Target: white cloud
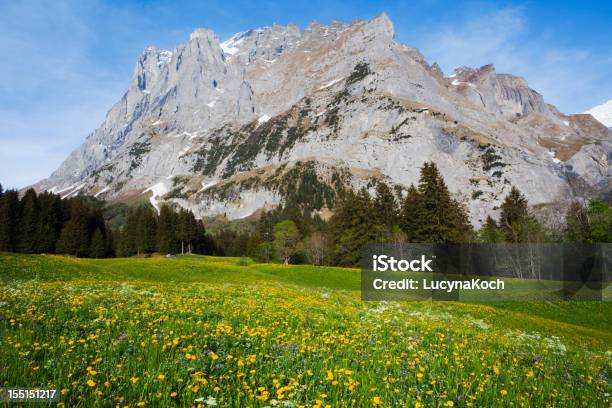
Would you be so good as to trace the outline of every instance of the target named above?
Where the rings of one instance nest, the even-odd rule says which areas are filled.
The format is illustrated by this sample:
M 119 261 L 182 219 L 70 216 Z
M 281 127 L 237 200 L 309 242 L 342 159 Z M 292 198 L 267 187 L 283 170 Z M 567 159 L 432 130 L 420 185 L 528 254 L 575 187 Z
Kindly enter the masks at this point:
M 83 7 L 80 2 L 60 0 L 36 2 L 1 2 L 0 7 L 0 77 L 5 78 L 0 83 L 0 176 L 0 183 L 6 186 L 23 187 L 46 177 L 84 140 L 88 133 L 100 125 L 106 112 L 121 95 L 129 78 L 119 78 L 107 65 L 98 63 L 92 54 L 97 35 L 88 23 L 89 7 L 96 7 L 94 1 Z
M 583 111 L 598 101 L 606 99 L 606 83 L 608 93 L 611 85 L 608 77 L 605 83 L 602 73 L 612 70 L 612 63 L 608 55 L 597 55 L 588 49 L 563 47 L 556 42 L 554 36 L 547 32 L 541 22 L 530 22 L 526 16 L 526 10 L 521 7 L 509 7 L 490 12 L 467 14 L 452 23 L 445 23 L 438 27 L 430 26 L 419 32 L 416 44 L 430 62 L 437 61 L 448 75 L 455 67 L 464 66 L 478 67 L 492 62 L 499 73 L 509 73 L 525 77 L 532 88 L 543 94 L 547 101 L 556 105 L 562 110 L 570 113 Z
M 525 21 L 520 8 L 509 8 L 482 16 L 473 17 L 457 25 L 447 25 L 440 28 L 432 28 L 428 35 L 423 51 L 433 60 L 437 61 L 447 71 L 457 66 L 457 64 L 470 66 L 477 65 L 484 65 L 482 61 L 502 60 L 507 63 L 508 56 L 516 53 L 516 45 L 525 26 Z

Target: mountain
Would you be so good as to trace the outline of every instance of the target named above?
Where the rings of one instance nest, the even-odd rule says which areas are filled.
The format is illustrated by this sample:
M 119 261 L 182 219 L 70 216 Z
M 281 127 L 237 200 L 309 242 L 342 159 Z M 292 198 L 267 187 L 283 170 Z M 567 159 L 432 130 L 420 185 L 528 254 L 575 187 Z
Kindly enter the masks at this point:
M 590 114 L 596 119 L 603 124 L 608 127 L 612 127 L 612 100 L 610 100 L 589 110 L 584 113 L 586 114 Z
M 379 180 L 406 187 L 418 180 L 419 169 L 425 161 L 434 160 L 455 196 L 469 208 L 472 221 L 478 224 L 497 209 L 512 185 L 516 185 L 534 204 L 544 205 L 569 196 L 593 196 L 609 191 L 612 132 L 588 114 L 564 115 L 551 105 L 522 78 L 497 72 L 491 64 L 477 69 L 462 67 L 446 78 L 437 64 L 430 65 L 418 50 L 395 41 L 394 26 L 384 13 L 372 20 L 324 25 L 314 22 L 302 31 L 295 25 L 265 27 L 238 33 L 222 43 L 210 29 L 195 29 L 188 42 L 170 50 L 148 47 L 139 57 L 127 92 L 110 110 L 105 119 L 50 177 L 34 187 L 68 196 L 88 194 L 108 200 L 128 201 L 147 197 L 156 208 L 163 199 L 190 208 L 199 216 L 224 214 L 231 218 L 241 218 L 283 202 L 328 215 L 339 189 L 369 187 Z

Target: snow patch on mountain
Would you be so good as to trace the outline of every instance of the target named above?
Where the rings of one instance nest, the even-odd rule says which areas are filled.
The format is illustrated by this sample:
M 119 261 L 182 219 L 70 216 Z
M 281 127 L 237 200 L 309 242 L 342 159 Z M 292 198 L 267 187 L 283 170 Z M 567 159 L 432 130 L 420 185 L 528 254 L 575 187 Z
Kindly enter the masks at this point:
M 160 208 L 158 200 L 164 195 L 168 193 L 169 189 L 164 182 L 160 182 L 143 191 L 142 195 L 151 191 L 152 195 L 150 198 L 150 203 L 156 210 L 159 214 Z
M 589 110 L 583 113 L 592 115 L 596 119 L 603 124 L 608 127 L 612 127 L 612 99 L 608 101 Z
M 269 115 L 265 114 L 258 118 L 258 126 L 270 120 L 271 117 Z

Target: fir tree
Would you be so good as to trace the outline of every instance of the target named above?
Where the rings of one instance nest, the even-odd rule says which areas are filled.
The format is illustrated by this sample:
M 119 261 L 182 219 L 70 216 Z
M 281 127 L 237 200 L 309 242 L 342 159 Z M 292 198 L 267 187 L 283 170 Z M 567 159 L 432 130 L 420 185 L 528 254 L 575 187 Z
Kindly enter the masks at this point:
M 419 229 L 419 217 L 421 214 L 421 202 L 419 193 L 413 184 L 411 184 L 404 199 L 402 204 L 399 223 L 401 230 L 405 233 L 407 242 L 420 242 Z
M 89 239 L 86 210 L 83 204 L 80 200 L 74 200 L 71 204 L 71 216 L 69 221 L 63 227 L 58 241 L 56 245 L 57 252 L 61 254 L 65 254 L 77 256 L 82 256 L 88 254 L 89 244 Z
M 420 200 L 418 211 L 415 221 L 416 227 L 416 239 L 421 242 L 443 243 L 462 242 L 468 239 L 471 229 L 465 208 L 451 197 L 447 187 L 435 164 L 426 162 L 422 168 L 418 189 Z
M 19 223 L 20 211 L 20 206 L 18 193 L 13 190 L 6 190 L 0 199 L 0 251 L 15 251 L 16 249 L 17 227 Z
M 136 254 L 140 254 L 140 249 L 138 246 L 138 216 L 135 209 L 131 209 L 128 214 L 125 224 L 121 230 L 118 246 L 118 251 L 121 257 L 126 257 Z
M 167 204 L 163 204 L 160 211 L 157 228 L 157 251 L 163 254 L 171 254 L 176 252 L 175 239 L 175 229 L 176 221 L 175 223 L 176 216 Z
M 258 224 L 257 230 L 259 235 L 263 241 L 267 242 L 271 242 L 273 239 L 273 232 L 274 224 L 271 213 L 267 211 L 263 211 L 261 215 Z
M 194 215 L 190 210 L 180 209 L 177 219 L 177 227 L 176 234 L 177 238 L 180 242 L 181 249 L 181 253 L 184 254 L 186 249 L 187 253 L 191 253 L 194 240 L 196 236 L 198 225 Z
M 398 211 L 396 199 L 392 191 L 387 184 L 383 182 L 378 182 L 376 190 L 376 195 L 373 204 L 376 218 L 375 222 L 390 232 L 397 223 L 398 221 Z
M 40 208 L 36 192 L 32 189 L 28 189 L 21 200 L 21 208 L 20 221 L 18 226 L 17 245 L 17 251 L 24 253 L 34 253 L 38 252 L 40 240 L 39 232 L 40 222 Z
M 62 201 L 60 196 L 47 192 L 43 192 L 38 197 L 40 209 L 39 225 L 39 229 L 38 233 L 39 237 L 39 252 L 46 253 L 53 253 L 55 250 L 55 245 L 60 235 L 62 227 L 63 218 L 62 209 Z
M 374 242 L 377 238 L 377 231 L 375 227 L 375 219 L 373 207 L 369 194 L 365 190 L 355 193 L 349 190 L 343 193 L 338 206 L 334 215 L 330 221 L 330 226 L 333 244 L 333 255 L 336 263 L 340 265 L 349 266 L 354 266 L 358 264 L 360 259 L 363 246 L 369 242 Z
M 196 229 L 194 241 L 194 252 L 201 254 L 213 254 L 215 250 L 216 245 L 212 237 L 207 233 L 206 229 L 202 220 L 196 220 Z
M 532 221 L 528 208 L 528 204 L 527 200 L 521 192 L 514 186 L 506 197 L 501 206 L 501 212 L 499 226 L 502 230 L 507 241 L 512 242 L 524 242 L 528 224 Z
M 133 246 L 124 227 L 123 229 L 117 230 L 116 237 L 116 256 L 121 257 L 128 257 L 133 255 Z
M 155 252 L 156 246 L 157 222 L 157 217 L 153 210 L 147 207 L 143 207 L 139 219 L 139 243 L 144 253 L 151 253 Z
M 89 252 L 91 257 L 96 258 L 101 258 L 105 256 L 106 247 L 104 237 L 100 229 L 98 227 L 94 233 L 91 240 L 90 248 Z
M 192 211 L 188 209 L 187 219 L 186 238 L 188 245 L 188 253 L 191 254 L 194 250 L 198 236 L 205 236 L 205 231 L 202 224 L 197 221 Z M 198 230 L 202 229 L 202 231 Z

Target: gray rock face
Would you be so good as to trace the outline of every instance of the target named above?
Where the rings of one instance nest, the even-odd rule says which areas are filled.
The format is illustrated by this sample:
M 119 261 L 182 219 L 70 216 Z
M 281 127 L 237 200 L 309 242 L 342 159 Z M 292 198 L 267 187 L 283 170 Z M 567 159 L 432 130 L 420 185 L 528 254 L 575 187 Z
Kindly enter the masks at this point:
M 164 199 L 192 209 L 200 216 L 224 214 L 231 218 L 245 217 L 262 208 L 284 203 L 328 215 L 338 187 L 370 187 L 376 178 L 405 187 L 417 181 L 422 162 L 435 160 L 451 191 L 468 206 L 473 223 L 479 224 L 490 213 L 494 213 L 512 184 L 519 186 L 533 204 L 546 204 L 566 195 L 595 195 L 609 188 L 612 132 L 588 115 L 562 115 L 521 78 L 497 73 L 492 66 L 459 69 L 446 78 L 436 64 L 430 66 L 418 50 L 395 42 L 392 22 L 383 14 L 368 22 L 312 24 L 302 31 L 297 26 L 275 26 L 242 32 L 221 43 L 211 30 L 194 30 L 188 42 L 170 50 L 147 47 L 137 62 L 129 89 L 108 113 L 104 122 L 50 177 L 34 186 L 40 190 L 51 190 L 66 196 L 86 193 L 110 200 L 149 199 L 156 208 Z

